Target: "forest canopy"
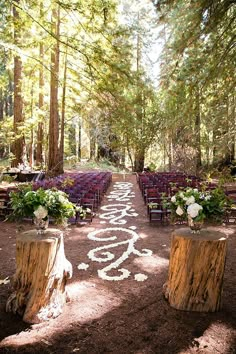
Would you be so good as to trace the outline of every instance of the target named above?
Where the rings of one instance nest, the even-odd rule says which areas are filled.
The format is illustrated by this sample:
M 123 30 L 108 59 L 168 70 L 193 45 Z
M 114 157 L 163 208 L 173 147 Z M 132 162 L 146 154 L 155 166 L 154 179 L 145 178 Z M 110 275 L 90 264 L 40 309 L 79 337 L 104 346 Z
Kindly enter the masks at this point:
M 234 163 L 235 157 L 235 37 L 235 5 L 233 1 L 150 0 L 125 2 L 116 0 L 60 1 L 52 0 L 30 1 L 24 0 L 0 1 L 0 158 L 7 161 L 13 168 L 22 164 L 45 169 L 53 175 L 63 173 L 65 158 L 78 161 L 82 159 L 97 160 L 105 158 L 118 166 L 131 166 L 133 171 L 142 171 L 145 164 L 153 162 L 162 170 L 177 169 L 195 173 L 202 168 L 220 167 Z

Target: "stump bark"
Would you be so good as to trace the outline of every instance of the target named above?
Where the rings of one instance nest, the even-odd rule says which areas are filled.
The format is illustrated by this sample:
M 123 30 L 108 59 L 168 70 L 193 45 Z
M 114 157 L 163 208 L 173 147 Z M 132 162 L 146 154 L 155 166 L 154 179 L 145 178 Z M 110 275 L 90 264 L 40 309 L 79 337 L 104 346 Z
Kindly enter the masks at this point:
M 221 232 L 203 229 L 200 234 L 194 234 L 187 228 L 182 228 L 173 232 L 172 236 L 170 258 L 168 280 L 163 287 L 164 295 L 168 300 L 171 307 L 182 310 L 205 312 L 214 312 L 219 310 L 221 306 L 221 299 L 223 287 L 223 280 L 226 256 L 227 244 L 226 236 Z
M 16 272 L 13 278 L 13 285 L 14 291 L 7 300 L 6 311 L 16 313 L 23 317 L 23 321 L 29 323 L 39 323 L 56 317 L 62 313 L 62 309 L 65 303 L 68 299 L 66 291 L 66 285 L 67 279 L 71 278 L 72 274 L 72 264 L 65 258 L 63 232 L 57 229 L 48 229 L 45 234 L 41 235 L 37 234 L 36 230 L 27 231 L 18 236 L 16 242 Z

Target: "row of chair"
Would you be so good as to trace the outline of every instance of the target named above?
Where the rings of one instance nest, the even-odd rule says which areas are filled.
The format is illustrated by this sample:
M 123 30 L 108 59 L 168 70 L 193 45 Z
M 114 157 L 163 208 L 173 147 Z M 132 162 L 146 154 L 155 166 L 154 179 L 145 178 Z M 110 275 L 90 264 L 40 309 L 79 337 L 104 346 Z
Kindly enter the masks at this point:
M 112 174 L 109 172 L 89 172 L 87 173 L 66 173 L 57 177 L 51 179 L 40 181 L 34 184 L 33 188 L 37 189 L 37 188 L 41 187 L 45 189 L 55 187 L 60 190 L 64 191 L 68 196 L 69 200 L 78 206 L 81 206 L 82 208 L 91 211 L 86 213 L 86 219 L 81 219 L 80 213 L 77 213 L 76 218 L 68 220 L 72 223 L 75 223 L 87 221 L 91 221 L 101 203 L 102 199 L 108 188 L 112 180 Z
M 0 188 L 0 219 L 5 219 L 12 211 L 10 204 L 10 192 L 15 191 L 19 190 L 18 189 L 16 186 L 13 186 L 5 188 Z
M 190 186 L 195 188 L 199 185 L 199 180 L 196 176 L 192 176 L 179 172 L 148 172 L 144 173 L 137 173 L 137 179 L 139 186 L 144 202 L 147 207 L 147 214 L 150 222 L 157 222 L 162 225 L 169 224 L 171 212 L 169 205 L 171 196 L 175 194 L 180 187 L 185 187 Z
M 164 193 L 169 196 L 174 195 L 181 187 L 183 188 L 187 187 L 198 188 L 201 182 L 199 178 L 195 176 L 191 175 L 187 175 L 183 173 L 179 172 L 173 173 L 175 172 L 166 173 L 168 172 L 152 173 L 141 173 L 137 174 L 137 180 L 142 194 L 146 204 L 148 196 L 148 191 L 156 190 L 160 193 Z
M 228 185 L 230 186 L 225 186 L 225 192 L 229 199 L 231 200 L 232 204 L 230 208 L 227 208 L 225 218 L 225 223 L 230 224 L 236 224 L 236 186 Z

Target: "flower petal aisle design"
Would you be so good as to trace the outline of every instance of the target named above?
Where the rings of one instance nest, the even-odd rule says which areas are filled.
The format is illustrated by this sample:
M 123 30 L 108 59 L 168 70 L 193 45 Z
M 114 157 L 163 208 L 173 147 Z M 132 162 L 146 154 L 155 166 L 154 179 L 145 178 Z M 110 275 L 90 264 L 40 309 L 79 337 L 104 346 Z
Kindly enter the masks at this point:
M 100 243 L 100 246 L 92 249 L 88 252 L 88 257 L 91 261 L 101 263 L 110 263 L 104 267 L 98 270 L 98 276 L 104 280 L 115 281 L 126 279 L 131 276 L 131 272 L 127 269 L 122 267 L 122 265 L 131 255 L 141 257 L 150 256 L 152 255 L 152 251 L 148 249 L 143 249 L 140 251 L 135 248 L 135 244 L 140 238 L 134 225 L 124 227 L 109 227 L 96 230 L 89 233 L 87 237 L 89 239 Z M 110 204 L 101 207 L 101 211 L 106 211 L 98 216 L 103 220 L 100 224 L 108 223 L 111 225 L 126 225 L 129 221 L 133 222 L 133 218 L 136 218 L 138 215 L 130 204 L 130 199 L 135 197 L 135 193 L 132 192 L 133 184 L 129 182 L 115 182 L 113 189 L 107 197 L 108 201 L 123 202 L 127 202 L 126 204 L 122 203 Z M 144 274 L 138 273 L 133 275 L 136 281 L 145 281 L 148 277 Z M 85 263 L 81 263 L 77 269 L 84 270 L 89 269 L 89 265 L 85 265 Z
M 95 237 L 98 235 L 104 233 L 117 232 L 120 234 L 122 231 L 125 235 L 127 233 L 132 237 L 127 240 L 121 241 L 114 243 L 102 246 L 89 251 L 88 256 L 92 261 L 102 262 L 106 262 L 115 259 L 115 254 L 105 250 L 116 248 L 121 245 L 127 245 L 127 248 L 119 258 L 104 268 L 98 271 L 98 275 L 103 279 L 108 280 L 122 280 L 129 277 L 130 273 L 127 269 L 118 268 L 132 253 L 139 256 L 151 256 L 152 251 L 145 249 L 142 250 L 142 252 L 136 250 L 134 244 L 138 240 L 139 236 L 135 231 L 125 228 L 108 228 L 92 232 L 88 236 L 88 238 L 97 241 L 112 241 L 117 240 L 119 236 L 112 233 L 112 236 L 103 238 Z M 106 273 L 117 268 L 117 272 L 122 273 L 117 276 L 110 276 Z M 98 253 L 98 256 L 95 255 Z
M 117 224 L 122 225 L 126 223 L 127 221 L 123 218 L 127 216 L 132 216 L 136 217 L 139 215 L 136 213 L 132 211 L 134 211 L 131 206 L 130 206 L 123 204 L 111 204 L 113 205 L 109 205 L 101 207 L 101 210 L 105 211 L 109 211 L 106 213 L 104 213 L 99 216 L 99 218 L 107 220 L 109 220 L 110 224 Z M 114 215 L 116 214 L 117 216 Z

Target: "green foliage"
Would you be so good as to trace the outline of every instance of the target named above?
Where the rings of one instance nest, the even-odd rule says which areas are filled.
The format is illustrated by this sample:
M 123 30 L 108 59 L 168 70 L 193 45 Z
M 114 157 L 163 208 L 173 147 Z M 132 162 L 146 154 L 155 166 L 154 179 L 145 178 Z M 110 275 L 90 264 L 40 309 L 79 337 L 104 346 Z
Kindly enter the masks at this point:
M 75 182 L 73 178 L 67 177 L 63 180 L 63 181 L 61 185 L 62 187 L 73 186 Z
M 76 169 L 81 170 L 92 170 L 116 172 L 124 172 L 123 169 L 120 168 L 111 163 L 109 160 L 105 159 L 102 159 L 98 161 L 92 161 L 82 162 L 77 164 Z
M 117 1 L 82 0 L 78 1 L 61 0 L 56 3 L 60 5 L 61 17 L 59 44 L 60 48 L 59 87 L 63 87 L 63 73 L 65 61 L 67 70 L 65 120 L 65 156 L 78 153 L 79 134 L 74 125 L 74 119 L 78 120 L 94 145 L 106 145 L 114 151 L 128 151 L 131 158 L 135 153 L 144 155 L 153 143 L 157 142 L 164 157 L 163 165 L 168 163 L 168 167 L 178 167 L 195 172 L 197 154 L 200 149 L 202 161 L 207 165 L 216 164 L 234 157 L 233 144 L 235 140 L 235 52 L 234 41 L 235 37 L 234 24 L 235 13 L 232 1 L 219 1 L 162 0 L 154 2 L 158 10 L 155 20 L 149 4 L 144 4 L 140 1 L 123 2 L 125 23 L 119 25 Z M 0 0 L 0 100 L 4 107 L 3 118 L 0 122 L 0 133 L 1 147 L 8 151 L 9 145 L 18 137 L 13 134 L 13 59 L 16 54 L 20 56 L 23 66 L 22 89 L 24 97 L 24 112 L 25 122 L 19 126 L 18 133 L 24 135 L 27 151 L 36 147 L 38 123 L 44 123 L 43 151 L 47 161 L 48 118 L 50 114 L 50 50 L 55 44 L 55 34 L 51 33 L 51 0 L 15 2 L 19 13 L 18 25 L 21 31 L 21 37 L 16 45 L 13 36 L 13 20 L 11 2 Z M 150 80 L 150 73 L 144 72 L 151 43 L 159 41 L 155 38 L 155 27 L 159 19 L 164 25 L 161 32 L 162 40 L 165 44 L 161 60 L 160 87 L 159 93 Z M 38 85 L 39 70 L 43 71 L 43 86 Z M 38 96 L 43 93 L 43 105 L 39 107 Z M 62 101 L 62 88 L 57 99 L 60 108 Z M 39 54 L 41 45 L 43 45 L 43 54 Z M 196 123 L 197 114 L 200 118 L 200 123 Z M 78 161 L 71 161 L 71 168 Z M 59 129 L 61 113 L 59 113 Z M 116 139 L 109 138 L 115 135 Z
M 0 175 L 0 182 L 5 182 L 12 183 L 17 177 L 17 175 L 13 176 L 6 174 L 2 175 L 4 174 Z
M 155 172 L 157 168 L 157 167 L 152 161 L 148 166 L 149 171 L 151 172 Z
M 213 2 L 204 0 L 195 2 L 187 0 L 159 1 L 158 2 L 158 14 L 166 26 L 162 33 L 164 38 L 165 44 L 162 55 L 161 90 L 163 116 L 167 119 L 163 121 L 162 137 L 175 152 L 178 145 L 182 149 L 185 145 L 193 150 L 192 161 L 196 162 L 200 151 L 200 161 L 208 165 L 215 165 L 227 160 L 231 160 L 234 156 L 234 148 L 235 132 L 234 128 L 235 114 L 235 94 L 234 90 L 235 74 L 235 49 L 232 44 L 235 38 L 234 23 L 235 13 L 232 2 L 217 0 Z M 189 154 L 181 157 L 184 166 Z M 169 150 L 169 156 L 174 159 L 173 152 Z
M 215 168 L 210 168 L 201 172 L 201 175 L 200 175 L 202 179 L 207 181 L 208 182 L 212 182 L 213 179 L 217 179 L 219 187 L 223 187 L 225 183 L 230 183 L 235 181 L 235 179 L 231 174 L 231 168 L 229 167 L 224 167 L 220 172 L 219 169 Z

